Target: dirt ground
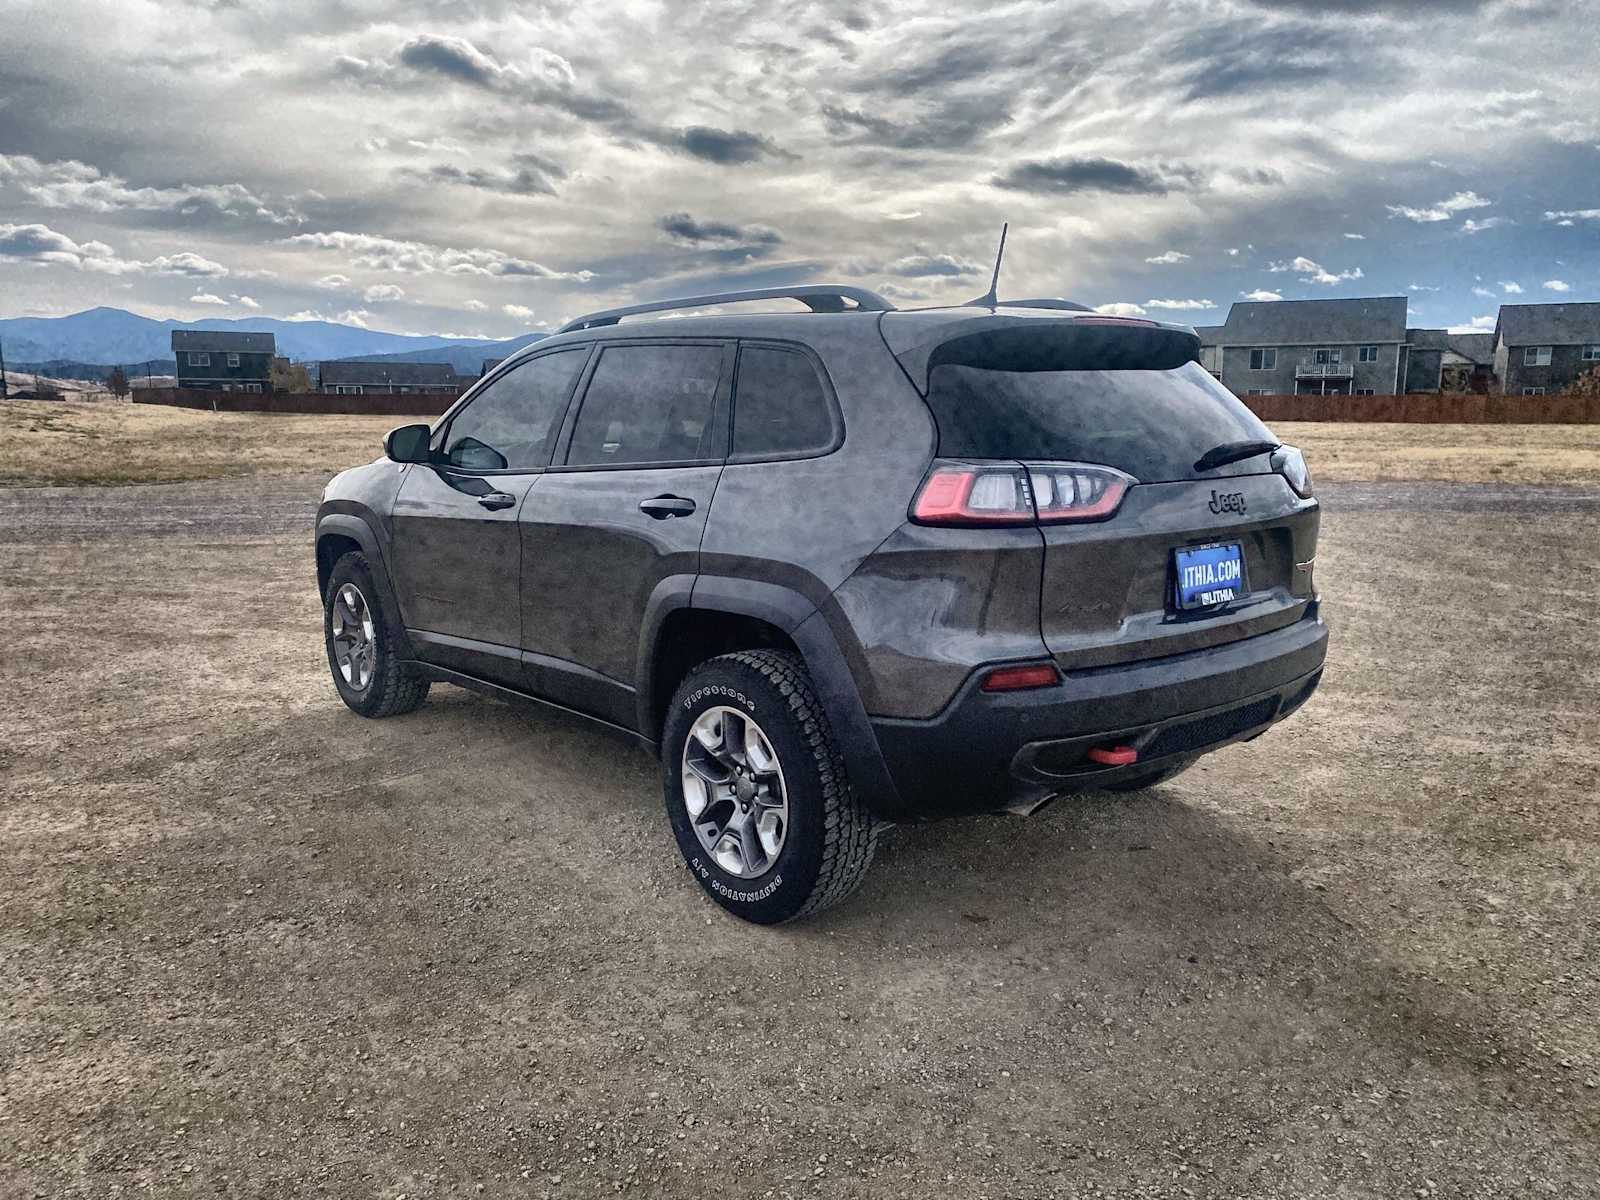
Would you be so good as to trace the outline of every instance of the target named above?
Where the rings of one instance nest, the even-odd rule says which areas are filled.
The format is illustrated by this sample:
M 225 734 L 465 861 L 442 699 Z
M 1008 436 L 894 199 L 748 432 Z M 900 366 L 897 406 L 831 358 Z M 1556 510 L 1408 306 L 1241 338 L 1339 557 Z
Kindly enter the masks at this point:
M 0 846 L 0 1196 L 296 1196 L 1403 1197 L 1600 1195 L 1600 704 L 1599 491 L 1328 484 L 1318 573 L 1334 635 L 1325 685 L 1305 710 L 1255 743 L 1225 749 L 1179 780 L 1132 797 L 1067 800 L 1031 819 L 985 818 L 895 832 L 862 893 L 816 921 L 770 931 L 741 926 L 710 905 L 678 863 L 651 761 L 588 726 L 439 687 L 419 713 L 370 723 L 344 710 L 327 679 L 307 533 L 320 476 L 141 488 L 0 490 Z
M 414 418 L 331 415 L 221 414 L 148 405 L 59 402 L 12 402 L 0 405 L 0 485 L 130 484 L 237 477 L 281 477 L 332 471 L 376 458 L 387 431 Z M 1305 450 L 1317 482 L 1406 480 L 1600 486 L 1600 426 L 1277 423 L 1276 435 Z

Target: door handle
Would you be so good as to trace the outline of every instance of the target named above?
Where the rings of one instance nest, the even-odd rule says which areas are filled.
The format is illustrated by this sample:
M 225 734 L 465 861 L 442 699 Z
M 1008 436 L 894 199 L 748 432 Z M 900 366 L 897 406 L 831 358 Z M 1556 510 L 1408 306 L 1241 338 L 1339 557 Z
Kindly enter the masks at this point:
M 492 492 L 479 498 L 478 503 L 487 509 L 494 510 L 501 510 L 514 506 L 517 502 L 516 497 L 501 492 Z
M 674 517 L 690 516 L 696 509 L 695 500 L 674 496 L 669 494 L 646 499 L 639 503 L 638 509 L 654 519 L 663 520 Z

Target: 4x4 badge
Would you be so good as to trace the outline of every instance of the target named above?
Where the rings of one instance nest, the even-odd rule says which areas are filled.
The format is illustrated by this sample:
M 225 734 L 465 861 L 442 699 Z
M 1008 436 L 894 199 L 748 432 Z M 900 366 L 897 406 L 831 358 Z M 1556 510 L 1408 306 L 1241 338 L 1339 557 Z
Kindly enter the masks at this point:
M 1224 512 L 1236 512 L 1242 514 L 1246 512 L 1246 502 L 1244 493 L 1219 493 L 1213 489 L 1208 507 L 1213 513 L 1220 514 Z

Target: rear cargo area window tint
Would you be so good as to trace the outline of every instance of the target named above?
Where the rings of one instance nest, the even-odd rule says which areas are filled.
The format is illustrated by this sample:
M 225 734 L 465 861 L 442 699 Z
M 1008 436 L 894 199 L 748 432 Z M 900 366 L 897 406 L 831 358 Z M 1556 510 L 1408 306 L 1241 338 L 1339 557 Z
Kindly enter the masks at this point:
M 928 400 L 939 429 L 939 455 L 946 457 L 1076 461 L 1113 466 L 1146 483 L 1197 478 L 1193 463 L 1208 450 L 1225 442 L 1271 439 L 1269 431 L 1242 402 L 1194 361 L 1168 370 L 1128 370 L 1005 371 L 957 365 L 937 365 L 931 373 Z M 1236 473 L 1254 469 L 1249 461 L 1229 468 Z

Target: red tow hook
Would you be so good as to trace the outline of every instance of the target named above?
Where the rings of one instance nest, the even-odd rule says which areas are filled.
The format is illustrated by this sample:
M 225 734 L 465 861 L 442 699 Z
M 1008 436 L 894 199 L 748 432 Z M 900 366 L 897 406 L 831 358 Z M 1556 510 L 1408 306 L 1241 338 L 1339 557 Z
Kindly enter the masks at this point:
M 1111 747 L 1095 747 L 1088 750 L 1086 757 L 1093 762 L 1109 766 L 1123 766 L 1135 763 L 1138 759 L 1138 750 L 1129 746 L 1113 746 Z

